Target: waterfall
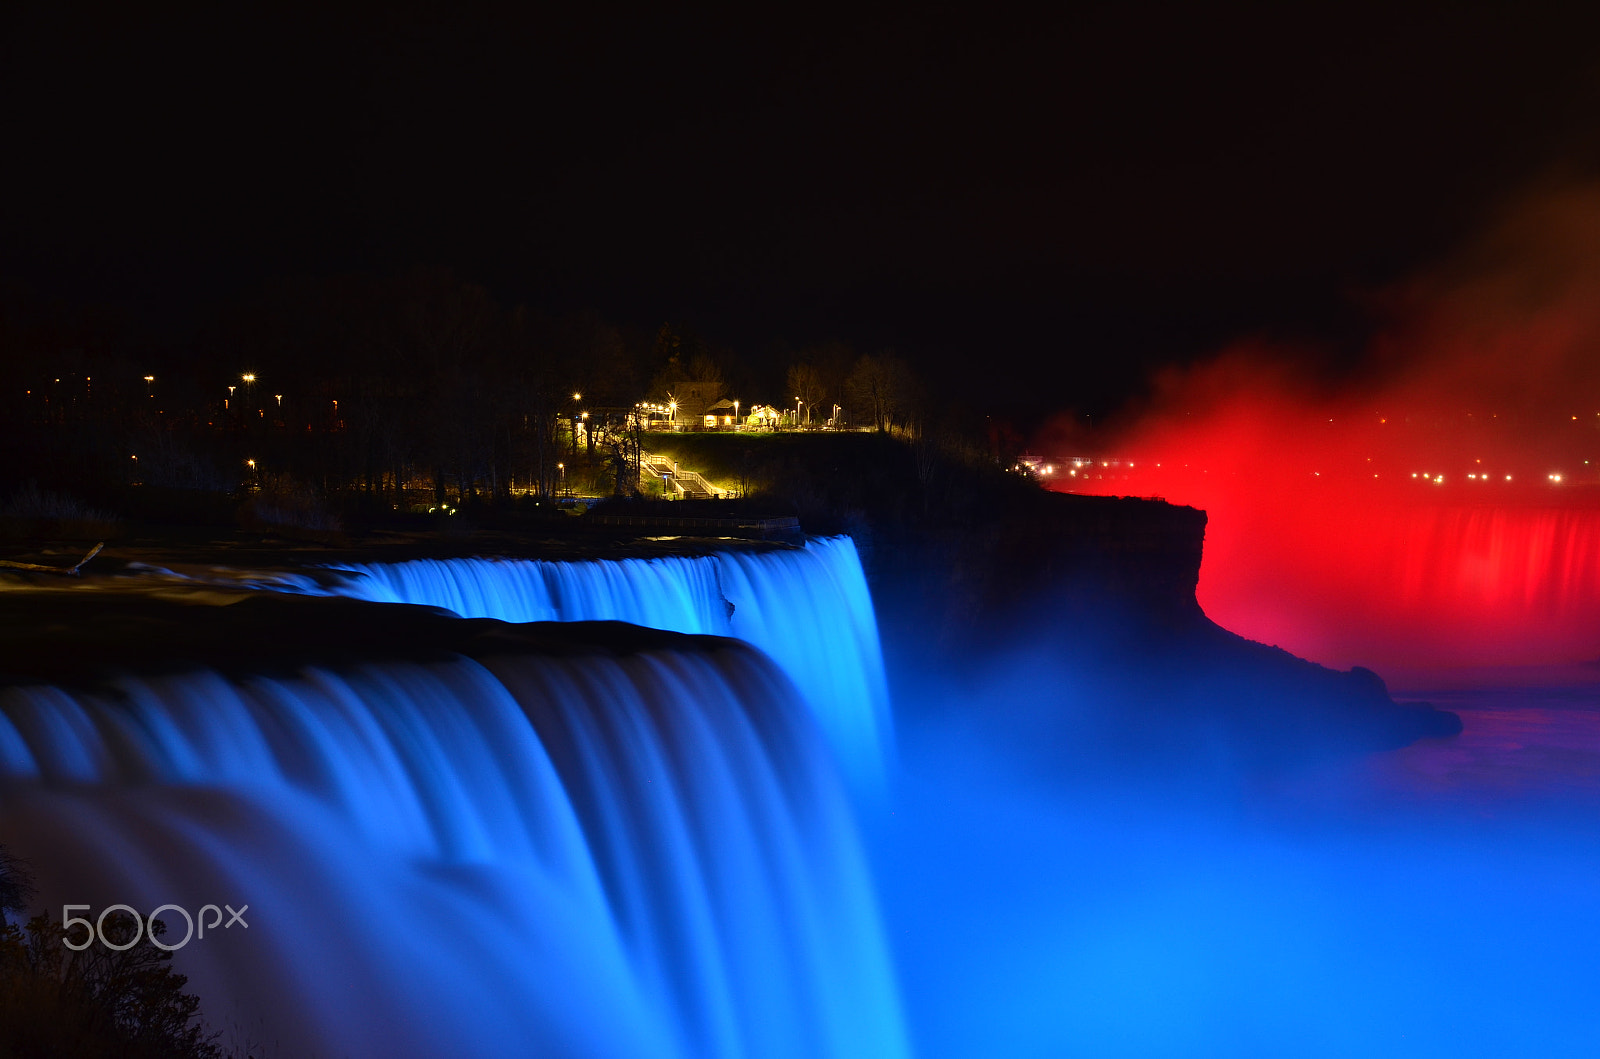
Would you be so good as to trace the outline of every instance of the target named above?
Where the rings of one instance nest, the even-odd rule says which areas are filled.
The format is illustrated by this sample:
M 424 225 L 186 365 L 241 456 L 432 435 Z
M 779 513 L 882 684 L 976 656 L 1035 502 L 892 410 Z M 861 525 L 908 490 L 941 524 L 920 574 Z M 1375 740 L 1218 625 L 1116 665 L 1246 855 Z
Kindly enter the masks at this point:
M 56 903 L 250 907 L 247 924 L 189 944 L 176 957 L 214 1025 L 298 1055 L 541 1055 L 587 1057 L 891 1057 L 906 1054 L 892 980 L 849 804 L 814 720 L 781 670 L 733 640 L 672 639 L 667 646 L 618 650 L 610 626 L 590 626 L 592 649 L 538 654 L 505 646 L 440 661 L 324 663 L 281 673 L 198 671 L 121 676 L 80 689 L 28 684 L 0 689 L 0 840 L 35 865 L 43 894 Z M 596 587 L 638 577 L 654 596 L 627 605 L 675 607 L 704 619 L 717 577 L 751 636 L 799 636 L 807 615 L 779 592 L 816 573 L 827 546 L 801 553 L 636 565 L 612 579 L 596 564 L 458 564 L 447 580 L 466 602 L 525 598 L 530 606 L 620 606 Z M 444 567 L 417 564 L 369 572 L 366 580 L 433 577 Z M 836 642 L 820 635 L 790 651 L 788 663 Z
M 800 690 L 847 774 L 868 788 L 878 785 L 892 738 L 886 683 L 872 602 L 854 543 L 847 537 L 810 539 L 802 549 L 721 552 L 711 556 L 566 562 L 489 558 L 426 560 L 350 565 L 336 568 L 350 575 L 340 583 L 315 589 L 375 601 L 432 605 L 465 617 L 489 617 L 511 622 L 613 620 L 677 632 L 731 635 L 752 644 L 774 659 Z
M 1550 664 L 1592 660 L 1600 649 L 1600 512 L 1587 508 L 1379 503 L 1366 506 L 1334 504 L 1281 516 L 1268 510 L 1218 512 L 1210 522 L 1198 596 L 1208 614 L 1229 629 L 1335 666 L 1358 664 L 1381 668 Z

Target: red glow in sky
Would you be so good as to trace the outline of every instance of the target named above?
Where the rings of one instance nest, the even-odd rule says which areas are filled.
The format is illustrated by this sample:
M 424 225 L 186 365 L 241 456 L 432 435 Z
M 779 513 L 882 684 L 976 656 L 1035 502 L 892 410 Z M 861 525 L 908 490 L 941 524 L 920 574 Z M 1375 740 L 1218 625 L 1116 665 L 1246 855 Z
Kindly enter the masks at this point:
M 1151 401 L 1121 429 L 1087 438 L 1064 428 L 1038 444 L 1055 466 L 1051 488 L 1118 495 L 1156 495 L 1206 509 L 1210 516 L 1199 596 L 1207 613 L 1226 628 L 1327 664 L 1411 668 L 1580 661 L 1600 657 L 1600 356 L 1600 254 L 1600 196 L 1570 191 L 1532 198 L 1451 266 L 1387 296 L 1394 323 L 1373 343 L 1362 377 L 1329 388 L 1302 367 L 1313 359 L 1266 343 L 1242 343 L 1204 366 L 1158 378 Z M 1094 459 L 1075 467 L 1074 454 Z

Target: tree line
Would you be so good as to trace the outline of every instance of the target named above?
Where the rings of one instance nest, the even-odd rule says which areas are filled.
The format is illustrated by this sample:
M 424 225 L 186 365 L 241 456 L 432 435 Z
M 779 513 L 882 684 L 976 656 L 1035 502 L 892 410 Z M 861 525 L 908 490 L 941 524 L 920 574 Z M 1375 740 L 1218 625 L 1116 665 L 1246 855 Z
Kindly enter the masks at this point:
M 421 269 L 393 276 L 359 275 L 273 283 L 213 313 L 183 350 L 132 341 L 120 321 L 92 314 L 43 311 L 13 296 L 0 298 L 0 434 L 12 456 L 0 470 L 0 485 L 9 493 L 27 482 L 225 492 L 276 482 L 323 495 L 353 494 L 387 505 L 427 492 L 441 502 L 557 494 L 573 464 L 601 469 L 616 491 L 636 490 L 643 403 L 662 403 L 689 380 L 719 397 L 800 409 L 800 425 L 845 424 L 887 431 L 912 425 L 923 409 L 918 382 L 906 362 L 889 351 L 860 354 L 843 342 L 764 350 L 749 358 L 673 322 L 646 331 L 613 324 L 592 312 L 557 315 L 499 301 L 485 288 L 444 271 Z

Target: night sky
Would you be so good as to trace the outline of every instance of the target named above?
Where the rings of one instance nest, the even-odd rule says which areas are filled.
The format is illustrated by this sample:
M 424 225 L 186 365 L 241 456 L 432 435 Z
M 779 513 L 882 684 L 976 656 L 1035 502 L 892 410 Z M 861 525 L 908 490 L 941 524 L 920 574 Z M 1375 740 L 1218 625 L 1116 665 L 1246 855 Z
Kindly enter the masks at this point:
M 561 311 L 589 309 L 638 328 L 676 320 L 743 354 L 840 337 L 865 350 L 893 346 L 934 383 L 1027 419 L 1066 407 L 1102 411 L 1124 398 L 1154 364 L 1196 357 L 1244 333 L 1293 334 L 1358 347 L 1373 293 L 1443 258 L 1539 182 L 1588 180 L 1600 155 L 1600 12 L 1336 5 L 1071 5 L 1050 19 L 934 4 L 915 14 L 837 14 L 809 7 L 528 9 L 512 16 L 409 7 L 405 13 L 328 14 L 312 6 L 254 5 L 172 15 L 29 4 L 0 15 L 5 103 L 0 278 L 30 297 L 119 306 L 162 340 L 179 346 L 212 308 L 277 278 L 438 266 L 487 285 L 503 300 Z

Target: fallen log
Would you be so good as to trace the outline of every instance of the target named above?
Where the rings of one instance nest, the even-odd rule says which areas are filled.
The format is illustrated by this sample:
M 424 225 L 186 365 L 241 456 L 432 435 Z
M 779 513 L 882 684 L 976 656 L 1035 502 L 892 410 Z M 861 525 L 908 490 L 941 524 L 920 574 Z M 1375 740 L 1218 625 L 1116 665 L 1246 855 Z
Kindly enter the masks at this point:
M 62 567 L 20 562 L 5 560 L 0 560 L 0 568 L 12 569 L 63 574 L 69 576 L 77 576 L 81 568 L 98 554 L 104 548 L 104 542 L 99 542 L 81 559 L 71 567 Z

